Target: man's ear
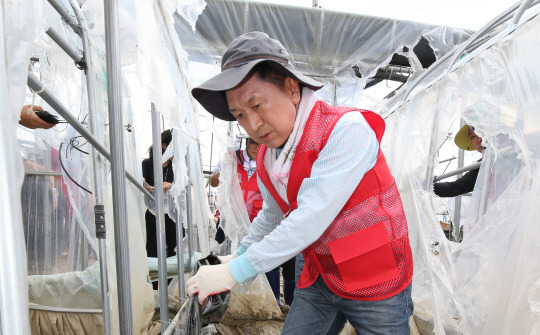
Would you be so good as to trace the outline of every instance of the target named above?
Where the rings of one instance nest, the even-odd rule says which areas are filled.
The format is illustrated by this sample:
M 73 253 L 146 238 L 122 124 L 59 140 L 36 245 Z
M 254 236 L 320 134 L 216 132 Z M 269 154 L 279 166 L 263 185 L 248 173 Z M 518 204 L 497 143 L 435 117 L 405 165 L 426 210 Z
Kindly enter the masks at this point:
M 297 81 L 291 77 L 287 77 L 285 80 L 285 92 L 290 95 L 290 96 L 294 105 L 299 104 L 301 97 L 300 87 Z

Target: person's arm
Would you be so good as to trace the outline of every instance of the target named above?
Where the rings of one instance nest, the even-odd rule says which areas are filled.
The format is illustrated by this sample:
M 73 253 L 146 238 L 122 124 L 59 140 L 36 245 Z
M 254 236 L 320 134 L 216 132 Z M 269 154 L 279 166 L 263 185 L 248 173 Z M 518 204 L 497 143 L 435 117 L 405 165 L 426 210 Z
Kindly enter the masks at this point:
M 31 106 L 33 105 L 25 105 L 21 110 L 19 124 L 27 128 L 32 129 L 42 128 L 43 129 L 50 129 L 56 125 L 47 122 L 43 120 L 35 114 L 35 111 L 43 111 L 42 107 L 37 105 Z
M 163 192 L 167 192 L 172 186 L 172 183 L 168 182 L 163 182 Z
M 210 185 L 213 187 L 217 187 L 219 185 L 219 181 L 220 171 L 216 171 L 218 172 L 213 173 L 210 178 Z
M 479 169 L 475 169 L 468 172 L 461 177 L 456 180 L 452 182 L 440 182 L 434 183 L 433 188 L 435 194 L 440 197 L 455 197 L 473 191 L 479 171 Z
M 210 178 L 210 185 L 213 187 L 217 187 L 219 184 L 219 179 L 221 167 L 221 162 L 219 161 L 212 174 Z
M 263 198 L 263 203 L 262 208 L 252 222 L 250 226 L 250 232 L 241 242 L 242 247 L 239 254 L 241 254 L 251 245 L 261 240 L 278 226 L 283 219 L 283 213 L 278 205 L 259 178 L 257 177 L 259 189 Z
M 346 203 L 362 179 L 365 173 L 373 167 L 377 159 L 379 145 L 373 131 L 359 112 L 352 112 L 346 114 L 339 120 L 331 134 L 326 145 L 320 153 L 312 168 L 311 176 L 303 180 L 297 199 L 298 207 L 272 231 L 259 242 L 254 242 L 247 248 L 246 252 L 229 262 L 231 272 L 237 281 L 241 282 L 258 273 L 266 272 L 278 266 L 299 253 L 319 238 L 332 222 Z

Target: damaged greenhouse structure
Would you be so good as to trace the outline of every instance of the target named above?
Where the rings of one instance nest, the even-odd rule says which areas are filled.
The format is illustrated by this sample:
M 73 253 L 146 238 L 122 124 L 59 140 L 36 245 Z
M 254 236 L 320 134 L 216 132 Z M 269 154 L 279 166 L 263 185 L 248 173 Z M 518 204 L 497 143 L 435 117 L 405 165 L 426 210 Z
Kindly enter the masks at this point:
M 537 0 L 519 1 L 477 31 L 334 11 L 316 7 L 301 7 L 253 1 L 211 0 L 178 1 L 0 0 L 2 37 L 0 73 L 2 121 L 0 136 L 1 192 L 0 211 L 4 230 L 0 237 L 0 334 L 177 334 L 194 333 L 243 334 L 279 334 L 286 316 L 263 274 L 237 286 L 219 303 L 224 316 L 189 325 L 194 307 L 184 284 L 212 252 L 222 255 L 236 251 L 251 225 L 236 171 L 238 150 L 247 134 L 235 123 L 215 119 L 191 96 L 192 89 L 220 71 L 221 58 L 232 39 L 249 31 L 261 31 L 283 42 L 297 71 L 325 84 L 315 97 L 333 106 L 352 106 L 373 111 L 384 118 L 386 127 L 381 146 L 400 193 L 406 215 L 414 263 L 413 291 L 414 313 L 410 320 L 411 334 L 540 334 L 540 231 L 536 222 L 540 197 L 540 118 L 534 114 L 540 104 L 540 71 L 535 61 L 540 55 L 540 7 Z M 472 169 L 480 169 L 472 192 L 453 198 L 440 198 L 433 193 L 433 181 L 451 180 Z M 48 130 L 18 125 L 22 106 L 40 105 L 60 122 Z M 168 190 L 147 188 L 140 165 L 152 147 L 153 180 L 167 180 L 162 164 L 172 164 L 174 179 Z M 483 153 L 458 151 L 453 136 L 466 123 L 483 139 Z M 146 210 L 156 217 L 157 257 L 147 257 Z M 216 208 L 223 222 L 227 244 L 216 243 Z M 219 161 L 221 172 L 219 187 L 211 188 L 207 182 Z M 172 129 L 172 141 L 162 148 L 161 132 Z M 165 217 L 177 226 L 173 237 L 165 228 Z M 176 252 L 166 249 L 166 239 L 175 239 Z M 355 334 L 349 326 L 341 334 Z

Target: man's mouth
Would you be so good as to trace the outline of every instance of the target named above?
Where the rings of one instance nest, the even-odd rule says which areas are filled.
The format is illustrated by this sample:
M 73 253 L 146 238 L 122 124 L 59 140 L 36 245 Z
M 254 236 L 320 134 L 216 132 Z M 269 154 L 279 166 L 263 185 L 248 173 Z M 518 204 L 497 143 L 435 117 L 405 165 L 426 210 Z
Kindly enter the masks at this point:
M 260 139 L 263 140 L 268 140 L 270 136 L 271 132 L 269 132 L 265 134 L 260 136 Z

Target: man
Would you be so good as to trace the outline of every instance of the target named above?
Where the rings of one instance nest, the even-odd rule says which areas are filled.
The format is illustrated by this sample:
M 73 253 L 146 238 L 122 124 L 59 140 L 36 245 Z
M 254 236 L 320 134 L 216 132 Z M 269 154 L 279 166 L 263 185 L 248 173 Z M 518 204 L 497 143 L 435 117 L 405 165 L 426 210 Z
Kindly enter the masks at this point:
M 435 194 L 440 197 L 455 197 L 467 193 L 472 192 L 474 188 L 479 171 L 479 167 L 467 172 L 463 176 L 452 182 L 437 182 L 433 184 L 433 189 Z M 460 148 L 467 151 L 473 151 L 475 150 L 482 153 L 484 148 L 482 145 L 482 138 L 475 134 L 474 127 L 467 124 L 465 124 L 457 133 L 454 139 L 455 144 Z
M 201 303 L 210 295 L 229 290 L 237 283 L 273 268 L 303 251 L 305 262 L 293 303 L 281 334 L 325 334 L 338 312 L 342 312 L 359 334 L 409 334 L 408 320 L 412 312 L 411 287 L 413 265 L 406 220 L 398 191 L 379 146 L 384 130 L 384 121 L 376 114 L 351 108 L 333 107 L 315 99 L 314 91 L 321 88 L 322 84 L 298 72 L 290 65 L 288 52 L 279 42 L 260 32 L 251 32 L 232 40 L 222 59 L 222 72 L 193 90 L 192 94 L 211 114 L 223 120 L 237 121 L 253 139 L 261 144 L 257 158 L 259 185 L 264 200 L 262 209 L 252 223 L 249 234 L 235 254 L 222 258 L 223 264 L 203 267 L 187 282 L 189 295 L 198 294 Z

